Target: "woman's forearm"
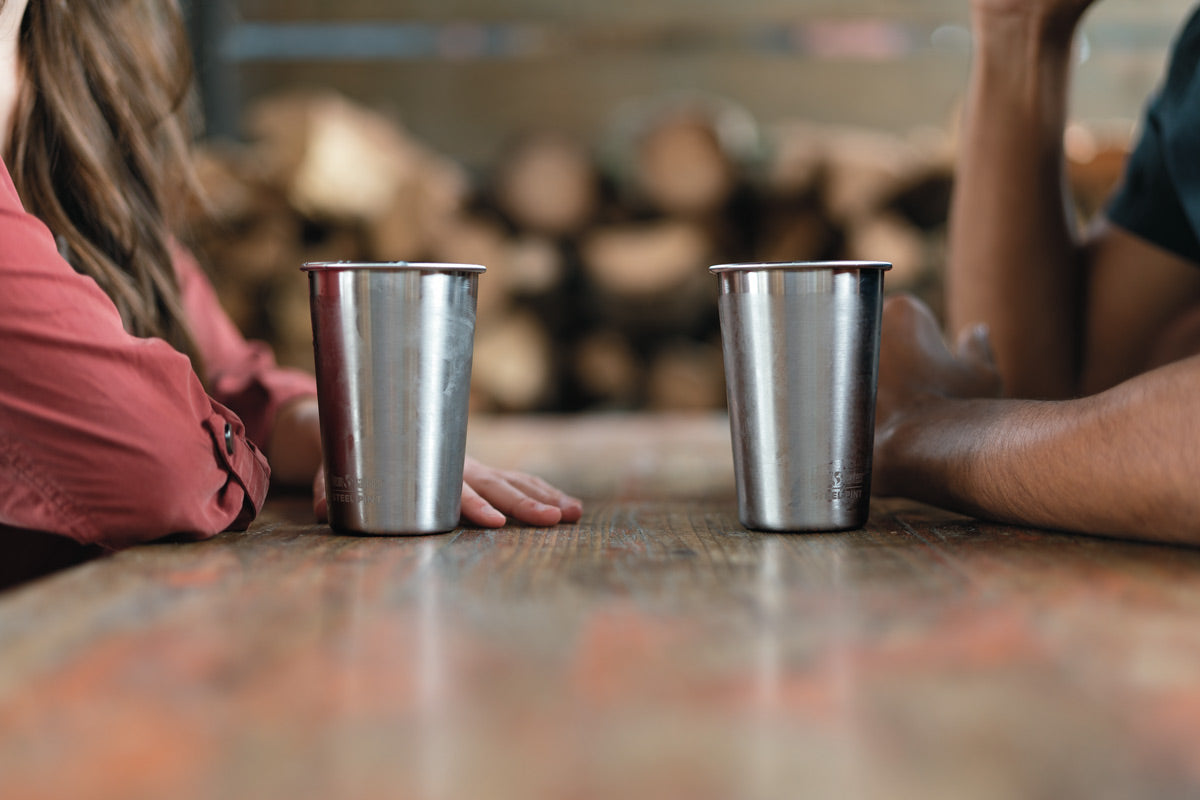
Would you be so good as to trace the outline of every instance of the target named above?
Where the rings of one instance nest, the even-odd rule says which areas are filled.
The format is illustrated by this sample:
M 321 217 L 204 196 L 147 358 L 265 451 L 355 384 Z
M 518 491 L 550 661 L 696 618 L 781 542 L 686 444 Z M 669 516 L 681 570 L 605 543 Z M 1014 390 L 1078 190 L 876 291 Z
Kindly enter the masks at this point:
M 1050 24 L 1030 10 L 1001 13 L 975 13 L 975 53 L 966 105 L 950 225 L 950 246 L 947 282 L 947 316 L 951 334 L 982 321 L 989 326 L 997 362 L 1010 397 L 1067 397 L 1074 391 L 1079 332 L 1077 248 L 1063 180 L 1062 140 L 1065 121 L 1073 24 Z

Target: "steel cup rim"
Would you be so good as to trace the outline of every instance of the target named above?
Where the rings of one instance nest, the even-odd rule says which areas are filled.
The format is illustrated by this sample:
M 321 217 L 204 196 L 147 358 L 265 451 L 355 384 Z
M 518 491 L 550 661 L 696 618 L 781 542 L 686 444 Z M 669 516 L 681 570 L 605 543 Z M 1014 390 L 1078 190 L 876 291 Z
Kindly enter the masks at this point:
M 886 271 L 894 266 L 889 262 L 861 260 L 827 260 L 823 261 L 790 261 L 768 262 L 741 262 L 720 264 L 709 267 L 709 271 L 715 274 L 737 272 L 771 270 L 792 271 L 870 269 Z
M 476 273 L 486 272 L 486 266 L 476 264 L 440 262 L 376 261 L 320 261 L 303 263 L 301 270 L 306 272 L 348 270 L 411 271 L 461 272 Z

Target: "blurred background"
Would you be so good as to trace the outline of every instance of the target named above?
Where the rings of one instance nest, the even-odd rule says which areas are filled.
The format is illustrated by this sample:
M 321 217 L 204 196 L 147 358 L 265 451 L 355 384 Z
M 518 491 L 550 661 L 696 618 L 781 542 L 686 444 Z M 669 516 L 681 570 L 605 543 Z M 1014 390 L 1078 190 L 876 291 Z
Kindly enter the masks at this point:
M 713 279 L 706 266 L 732 261 L 861 258 L 893 261 L 887 290 L 915 292 L 939 307 L 947 205 L 952 187 L 957 118 L 971 53 L 967 0 L 408 0 L 192 0 L 187 7 L 206 123 L 200 165 L 211 208 L 194 211 L 187 236 L 211 272 L 227 310 L 247 335 L 272 342 L 282 362 L 311 369 L 311 331 L 301 262 L 316 260 L 428 260 L 482 263 L 472 408 L 493 412 L 568 412 L 584 410 L 700 410 L 725 405 Z M 1068 175 L 1083 217 L 1094 213 L 1119 177 L 1143 103 L 1156 85 L 1172 38 L 1193 0 L 1105 0 L 1090 12 L 1080 38 L 1067 137 Z

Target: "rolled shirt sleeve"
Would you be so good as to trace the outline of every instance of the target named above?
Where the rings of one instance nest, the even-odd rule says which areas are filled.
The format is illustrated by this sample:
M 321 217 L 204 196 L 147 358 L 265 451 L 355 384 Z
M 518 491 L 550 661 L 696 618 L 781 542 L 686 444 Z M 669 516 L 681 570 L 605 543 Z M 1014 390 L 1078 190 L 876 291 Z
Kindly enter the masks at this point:
M 23 210 L 6 168 L 1 170 L 0 196 L 0 525 L 58 533 L 83 543 L 115 548 L 176 533 L 203 538 L 229 528 L 246 526 L 261 507 L 268 489 L 269 466 L 237 414 L 207 393 L 186 357 L 161 340 L 133 337 L 125 331 L 115 305 L 92 279 L 78 274 L 59 256 L 48 228 Z
M 208 391 L 215 399 L 235 412 L 244 422 L 248 438 L 263 447 L 268 443 L 278 411 L 285 405 L 299 397 L 316 397 L 315 379 L 309 372 L 278 366 L 270 348 L 263 342 L 246 340 L 224 311 L 212 286 L 191 255 L 184 248 L 176 247 L 175 263 L 185 307 L 192 333 L 204 361 Z M 304 280 L 297 267 L 296 280 Z

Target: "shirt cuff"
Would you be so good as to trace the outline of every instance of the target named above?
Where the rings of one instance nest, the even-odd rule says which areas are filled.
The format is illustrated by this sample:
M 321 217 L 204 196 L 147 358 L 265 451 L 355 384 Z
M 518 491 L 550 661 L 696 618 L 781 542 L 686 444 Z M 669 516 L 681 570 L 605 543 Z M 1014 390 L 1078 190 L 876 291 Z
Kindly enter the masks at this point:
M 211 401 L 215 412 L 206 421 L 205 425 L 213 439 L 218 460 L 226 469 L 234 486 L 227 487 L 226 491 L 239 489 L 243 497 L 240 511 L 227 530 L 245 530 L 263 506 L 269 489 L 270 467 L 264 455 L 246 435 L 245 427 L 240 419 L 231 411 L 215 401 Z

